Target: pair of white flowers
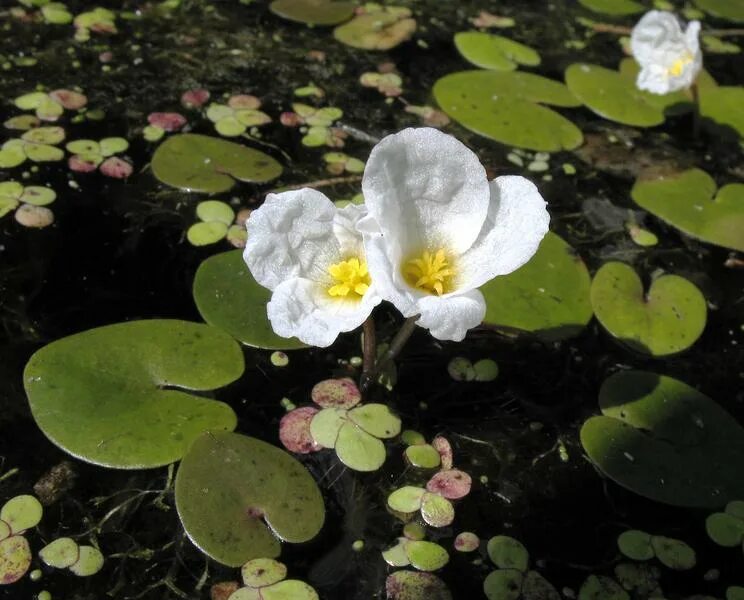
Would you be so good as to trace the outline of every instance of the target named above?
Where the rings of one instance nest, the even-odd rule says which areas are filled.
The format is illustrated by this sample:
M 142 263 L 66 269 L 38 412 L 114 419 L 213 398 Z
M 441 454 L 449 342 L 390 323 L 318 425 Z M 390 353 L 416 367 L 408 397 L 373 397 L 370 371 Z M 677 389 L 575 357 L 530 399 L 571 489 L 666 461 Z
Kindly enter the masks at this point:
M 699 21 L 691 21 L 683 33 L 678 17 L 669 12 L 653 10 L 645 14 L 631 31 L 631 50 L 634 57 L 641 67 L 636 83 L 639 89 L 658 94 L 664 94 L 689 88 L 695 81 L 702 68 L 702 54 L 698 38 L 701 26 Z
M 274 331 L 282 337 L 296 337 L 311 346 L 328 347 L 341 332 L 351 331 L 362 324 L 376 305 L 387 299 L 406 317 L 418 316 L 416 324 L 428 329 L 437 339 L 459 341 L 484 319 L 486 304 L 478 288 L 496 276 L 512 272 L 532 258 L 548 229 L 549 219 L 546 204 L 535 185 L 521 176 L 501 176 L 490 182 L 477 156 L 458 140 L 433 128 L 411 128 L 385 138 L 373 148 L 364 172 L 362 186 L 365 203 L 338 208 L 322 193 L 308 188 L 268 195 L 263 205 L 252 213 L 247 222 L 248 238 L 243 257 L 256 281 L 274 292 L 266 309 Z

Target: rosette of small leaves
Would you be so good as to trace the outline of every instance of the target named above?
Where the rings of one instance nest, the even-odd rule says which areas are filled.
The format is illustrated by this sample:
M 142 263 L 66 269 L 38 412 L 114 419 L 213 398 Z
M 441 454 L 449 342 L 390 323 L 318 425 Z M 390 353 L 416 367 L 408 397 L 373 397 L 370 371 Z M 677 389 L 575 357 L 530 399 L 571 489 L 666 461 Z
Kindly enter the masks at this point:
M 454 506 L 451 501 L 465 497 L 470 491 L 472 483 L 470 476 L 466 473 L 457 469 L 448 469 L 437 473 L 428 481 L 425 488 L 413 486 L 404 486 L 394 491 L 388 496 L 387 503 L 392 510 L 407 515 L 420 511 L 422 517 L 425 522 L 433 527 L 445 527 L 453 522 L 455 514 Z
M 225 238 L 236 247 L 244 247 L 247 236 L 245 228 L 235 223 L 235 212 L 227 203 L 216 200 L 207 200 L 199 203 L 196 208 L 196 214 L 199 220 L 188 229 L 187 236 L 188 242 L 195 246 L 203 246 L 216 243 Z
M 207 109 L 206 114 L 207 118 L 214 123 L 215 129 L 222 137 L 236 137 L 245 133 L 248 128 L 261 126 L 271 122 L 270 116 L 259 110 L 262 102 L 257 97 L 250 95 L 233 95 L 227 100 L 227 104 L 211 103 Z
M 5 142 L 0 149 L 0 168 L 6 169 L 15 167 L 29 160 L 33 162 L 52 162 L 61 160 L 64 156 L 64 151 L 55 146 L 65 139 L 65 131 L 60 127 L 38 127 L 24 132 L 20 139 L 11 139 Z

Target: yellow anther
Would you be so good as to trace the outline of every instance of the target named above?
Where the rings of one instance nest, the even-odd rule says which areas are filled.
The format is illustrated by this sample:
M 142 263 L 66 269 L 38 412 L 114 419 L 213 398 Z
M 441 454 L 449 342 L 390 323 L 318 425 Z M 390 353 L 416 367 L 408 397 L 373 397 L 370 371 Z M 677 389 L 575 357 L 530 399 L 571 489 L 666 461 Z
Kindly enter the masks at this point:
M 677 77 L 681 75 L 684 67 L 693 62 L 693 57 L 688 53 L 683 57 L 676 60 L 668 69 L 669 75 Z
M 336 297 L 347 297 L 350 299 L 360 299 L 367 291 L 369 287 L 370 281 L 366 263 L 356 258 L 350 258 L 350 259 L 333 264 L 328 267 L 328 272 L 336 283 L 328 288 L 329 295 Z
M 402 268 L 402 273 L 408 284 L 427 293 L 441 295 L 452 290 L 452 279 L 454 271 L 448 261 L 444 250 L 440 249 L 435 253 L 424 251 L 422 255 L 405 261 Z

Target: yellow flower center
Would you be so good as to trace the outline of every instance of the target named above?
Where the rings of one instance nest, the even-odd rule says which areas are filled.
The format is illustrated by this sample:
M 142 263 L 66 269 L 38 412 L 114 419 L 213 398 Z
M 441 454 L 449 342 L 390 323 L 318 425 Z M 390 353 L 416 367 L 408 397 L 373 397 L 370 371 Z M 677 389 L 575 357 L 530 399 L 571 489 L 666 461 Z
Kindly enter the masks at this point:
M 681 75 L 684 67 L 693 62 L 693 57 L 690 53 L 686 53 L 683 57 L 676 60 L 668 69 L 669 75 L 677 77 Z
M 356 300 L 360 299 L 367 291 L 371 282 L 366 263 L 358 258 L 350 258 L 350 259 L 333 264 L 328 267 L 328 271 L 335 283 L 328 290 L 329 295 L 335 297 L 345 297 Z
M 454 271 L 446 256 L 444 249 L 439 249 L 435 254 L 425 250 L 422 255 L 405 261 L 402 268 L 402 273 L 407 283 L 413 287 L 431 294 L 441 295 L 452 290 Z

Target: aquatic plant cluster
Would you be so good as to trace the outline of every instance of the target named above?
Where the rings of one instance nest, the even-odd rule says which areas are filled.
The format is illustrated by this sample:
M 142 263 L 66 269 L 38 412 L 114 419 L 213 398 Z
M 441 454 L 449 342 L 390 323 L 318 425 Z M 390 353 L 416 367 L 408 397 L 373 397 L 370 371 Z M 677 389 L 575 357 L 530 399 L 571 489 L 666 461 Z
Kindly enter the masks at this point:
M 46 599 L 70 596 L 263 600 L 384 597 L 390 600 L 443 600 L 480 595 L 490 600 L 638 600 L 650 598 L 744 598 L 744 431 L 741 407 L 742 257 L 744 250 L 744 87 L 728 69 L 741 50 L 744 1 L 562 0 L 540 10 L 509 2 L 498 15 L 488 3 L 367 3 L 321 0 L 250 1 L 170 0 L 105 8 L 78 1 L 18 0 L 0 13 L 7 36 L 0 44 L 0 66 L 9 76 L 0 169 L 2 252 L 20 263 L 0 268 L 3 324 L 16 348 L 10 405 L 0 398 L 0 427 L 16 418 L 29 426 L 8 433 L 0 458 L 0 591 Z M 49 315 L 29 317 L 47 282 L 71 264 L 49 250 L 70 226 L 83 245 L 79 291 L 63 290 Z M 33 438 L 44 456 L 68 455 L 39 478 L 27 445 Z M 34 40 L 33 52 L 8 51 L 13 35 Z M 561 32 L 544 30 L 558 6 L 566 12 Z M 83 307 L 97 306 L 90 315 L 67 300 L 100 289 Z M 84 271 L 101 253 L 103 284 Z M 55 50 L 66 58 L 59 74 L 50 68 Z M 102 231 L 78 216 L 82 206 Z

